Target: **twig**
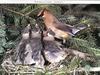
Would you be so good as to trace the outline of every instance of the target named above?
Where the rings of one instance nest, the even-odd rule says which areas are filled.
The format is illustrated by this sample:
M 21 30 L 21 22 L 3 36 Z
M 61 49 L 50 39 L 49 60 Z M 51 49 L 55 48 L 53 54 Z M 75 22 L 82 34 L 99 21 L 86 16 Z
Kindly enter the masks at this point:
M 19 12 L 17 12 L 8 8 L 4 6 L 0 6 L 0 8 L 1 8 L 14 13 L 19 15 L 23 16 L 25 15 Z
M 88 72 L 100 72 L 100 67 L 90 67 L 90 69 L 88 69 Z M 85 72 L 87 70 L 84 68 L 77 68 L 75 71 L 78 72 Z M 73 73 L 74 71 L 70 71 L 70 73 Z
M 13 73 L 25 74 L 34 74 L 36 72 L 10 72 L 10 74 Z
M 31 19 L 30 20 L 34 18 L 27 16 L 29 15 L 24 15 L 24 14 L 10 9 L 4 6 L 0 6 L 0 8 L 4 9 L 5 10 L 16 14 L 24 17 L 27 19 Z
M 96 61 L 95 60 L 92 55 L 88 54 L 89 53 L 84 53 L 77 50 L 64 48 L 65 52 L 69 54 L 70 55 L 72 55 L 80 57 L 82 59 L 88 60 L 94 62 L 92 61 Z M 90 59 L 93 58 L 92 60 Z
M 9 72 L 8 71 L 2 63 L 1 65 L 5 72 Z
M 74 68 L 73 75 L 75 75 L 76 74 L 76 70 Z

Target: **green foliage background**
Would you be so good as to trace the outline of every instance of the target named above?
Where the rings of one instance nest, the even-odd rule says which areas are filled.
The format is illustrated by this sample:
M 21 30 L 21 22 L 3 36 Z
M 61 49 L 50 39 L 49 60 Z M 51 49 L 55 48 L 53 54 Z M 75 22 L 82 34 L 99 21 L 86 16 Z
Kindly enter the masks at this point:
M 79 60 L 76 58 L 72 58 L 72 60 L 66 62 L 70 63 L 68 64 L 67 65 L 67 71 L 69 68 L 69 70 L 73 68 L 78 67 L 80 65 L 84 67 L 88 65 L 89 66 L 95 66 L 99 67 L 100 65 L 100 31 L 100 8 L 96 8 L 99 7 L 100 7 L 100 5 L 79 5 L 81 4 L 75 5 L 60 5 L 62 4 L 56 5 L 50 5 L 34 4 L 25 4 L 19 5 L 21 4 L 12 5 L 6 4 L 8 5 L 0 5 L 1 10 L 0 11 L 0 61 L 4 60 L 3 59 L 2 57 L 4 56 L 6 51 L 10 50 L 15 48 L 17 43 L 18 43 L 20 39 L 21 33 L 24 28 L 28 23 L 29 20 L 30 22 L 30 23 L 34 25 L 35 23 L 35 18 L 40 9 L 46 7 L 44 8 L 49 8 L 61 21 L 75 26 L 86 25 L 87 27 L 86 29 L 80 32 L 74 37 L 71 40 L 70 38 L 70 43 L 69 48 L 78 50 L 82 52 L 88 53 L 94 56 L 96 60 L 96 62 L 91 64 L 90 62 L 85 62 L 87 61 L 82 62 L 80 62 L 84 60 Z M 63 69 L 58 72 L 63 71 L 65 71 L 64 72 L 60 72 L 63 73 L 58 75 L 62 75 L 66 74 L 66 67 L 64 67 L 64 70 Z M 47 75 L 51 75 L 51 72 L 46 71 L 48 72 L 44 73 Z

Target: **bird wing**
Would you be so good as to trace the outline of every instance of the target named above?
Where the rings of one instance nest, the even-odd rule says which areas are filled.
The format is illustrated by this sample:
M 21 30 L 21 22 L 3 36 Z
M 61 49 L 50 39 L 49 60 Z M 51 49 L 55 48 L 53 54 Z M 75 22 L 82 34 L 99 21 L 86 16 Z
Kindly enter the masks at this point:
M 74 35 L 72 29 L 73 31 L 73 27 L 69 25 L 61 23 L 61 22 L 57 23 L 54 23 L 54 24 L 56 28 L 66 32 L 72 35 Z
M 76 28 L 76 27 L 66 24 L 59 22 L 55 22 L 54 25 L 56 28 L 66 32 L 73 36 L 78 32 L 81 30 L 85 29 L 86 27 L 83 26 L 83 27 Z

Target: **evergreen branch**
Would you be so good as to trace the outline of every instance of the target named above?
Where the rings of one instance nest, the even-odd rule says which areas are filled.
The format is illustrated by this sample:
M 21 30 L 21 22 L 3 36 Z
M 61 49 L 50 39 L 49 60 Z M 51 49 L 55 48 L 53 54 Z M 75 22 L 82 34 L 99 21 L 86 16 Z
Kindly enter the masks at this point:
M 97 19 L 100 18 L 98 15 L 100 15 L 100 12 L 94 11 L 96 12 L 92 11 L 87 11 L 89 12 L 85 11 L 79 11 L 81 12 L 77 11 L 76 12 L 72 12 L 73 15 L 79 15 L 77 16 L 81 15 L 85 15 L 90 17 L 97 18 Z M 69 12 L 66 12 L 66 14 L 69 14 Z
M 33 5 L 30 5 L 26 7 L 19 11 L 22 13 L 24 13 L 30 9 Z
M 87 71 L 90 72 L 100 72 L 100 67 L 89 67 L 91 68 Z M 77 68 L 75 71 L 76 72 L 85 72 L 86 70 L 86 68 Z M 74 71 L 70 71 L 70 73 L 73 73 Z
M 17 12 L 6 7 L 2 6 L 0 8 L 1 8 L 10 12 L 14 13 L 18 15 L 24 16 L 25 15 L 19 12 Z
M 90 61 L 95 61 L 95 60 L 93 56 L 87 53 L 84 53 L 77 50 L 64 48 L 65 52 L 69 54 L 70 55 L 72 55 L 80 57 L 82 59 L 84 59 Z
M 40 5 L 39 7 L 35 8 L 33 9 L 35 10 L 32 10 L 29 12 L 24 15 L 27 16 L 31 14 L 33 12 L 40 8 L 44 8 L 49 6 L 47 5 Z
M 5 10 L 13 13 L 24 17 L 27 19 L 28 19 L 32 20 L 33 18 L 25 15 L 22 13 L 15 11 L 3 6 L 0 7 L 1 8 Z

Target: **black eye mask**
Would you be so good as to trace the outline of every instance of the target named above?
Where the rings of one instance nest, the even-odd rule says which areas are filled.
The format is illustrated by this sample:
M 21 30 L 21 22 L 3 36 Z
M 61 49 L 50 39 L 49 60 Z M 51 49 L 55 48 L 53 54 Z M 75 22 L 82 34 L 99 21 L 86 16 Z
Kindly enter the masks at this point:
M 43 16 L 44 15 L 44 11 L 47 11 L 47 9 L 45 8 L 41 10 L 37 16 L 38 18 Z

